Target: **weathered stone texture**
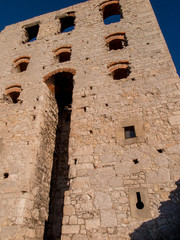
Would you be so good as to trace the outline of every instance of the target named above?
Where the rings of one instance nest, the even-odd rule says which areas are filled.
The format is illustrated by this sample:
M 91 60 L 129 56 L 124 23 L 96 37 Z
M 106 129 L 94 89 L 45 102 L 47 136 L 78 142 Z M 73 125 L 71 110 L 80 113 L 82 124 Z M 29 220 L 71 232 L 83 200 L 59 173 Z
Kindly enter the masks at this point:
M 151 7 L 149 0 L 118 0 L 121 6 L 123 17 L 120 21 L 108 25 L 104 24 L 100 5 L 104 2 L 100 0 L 89 0 L 89 1 L 6 27 L 0 34 L 1 55 L 0 60 L 0 151 L 0 240 L 40 240 L 45 239 L 58 240 L 95 240 L 158 239 L 162 232 L 168 237 L 170 232 L 174 239 L 180 239 L 180 234 L 176 227 L 180 221 L 178 213 L 179 190 L 174 190 L 179 179 L 180 135 L 180 86 L 179 79 L 167 47 Z M 71 115 L 67 118 L 68 111 L 62 110 L 61 97 L 57 98 L 55 74 L 66 72 L 73 74 Z M 128 63 L 130 70 L 128 77 L 118 80 L 114 80 L 108 65 L 120 62 Z M 125 33 L 127 44 L 122 49 L 110 50 L 107 45 L 107 37 L 115 33 Z M 75 29 L 70 32 L 60 33 L 60 18 L 68 15 L 75 16 Z M 72 49 L 70 61 L 59 62 L 55 53 L 59 48 L 68 46 Z M 35 41 L 27 42 L 25 28 L 39 23 L 39 32 Z M 22 57 L 29 63 L 25 71 L 19 72 L 16 65 L 17 59 Z M 136 136 L 132 138 L 125 138 L 125 127 L 134 126 Z M 147 214 L 138 209 L 136 204 L 142 201 L 146 204 Z M 17 101 L 12 98 L 20 94 Z M 142 198 L 138 200 L 138 192 Z

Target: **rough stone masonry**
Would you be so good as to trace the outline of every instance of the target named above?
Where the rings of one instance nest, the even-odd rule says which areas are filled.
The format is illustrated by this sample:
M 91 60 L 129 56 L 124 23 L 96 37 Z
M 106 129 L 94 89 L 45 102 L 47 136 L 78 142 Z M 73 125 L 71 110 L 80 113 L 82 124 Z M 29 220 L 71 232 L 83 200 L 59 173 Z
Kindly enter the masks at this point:
M 176 240 L 180 239 L 180 196 L 179 191 L 180 159 L 180 82 L 167 47 L 150 4 L 149 0 L 90 0 L 83 3 L 8 26 L 0 34 L 0 171 L 0 240 L 126 240 L 130 239 L 145 240 Z M 110 23 L 105 22 L 112 16 L 118 16 L 120 20 Z

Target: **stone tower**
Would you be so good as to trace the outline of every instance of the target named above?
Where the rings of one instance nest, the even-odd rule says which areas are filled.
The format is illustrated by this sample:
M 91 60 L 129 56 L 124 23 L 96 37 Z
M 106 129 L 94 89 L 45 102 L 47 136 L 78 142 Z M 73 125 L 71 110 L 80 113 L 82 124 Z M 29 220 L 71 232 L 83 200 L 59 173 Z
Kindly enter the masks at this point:
M 8 26 L 0 34 L 0 132 L 0 240 L 86 240 L 169 239 L 180 239 L 180 231 L 177 226 L 180 222 L 179 212 L 179 179 L 180 167 L 179 163 L 180 149 L 180 82 L 169 52 L 151 7 L 149 0 L 90 0 L 83 3 Z M 118 21 L 106 22 L 108 18 L 115 15 L 120 17 Z

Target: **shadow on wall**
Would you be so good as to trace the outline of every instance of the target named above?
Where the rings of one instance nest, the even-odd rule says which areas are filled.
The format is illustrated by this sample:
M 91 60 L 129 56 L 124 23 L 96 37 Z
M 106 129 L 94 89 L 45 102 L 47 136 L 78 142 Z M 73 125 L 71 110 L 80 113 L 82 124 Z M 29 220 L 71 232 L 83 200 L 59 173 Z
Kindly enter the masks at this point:
M 137 229 L 132 233 L 130 234 L 131 240 L 180 240 L 180 180 L 176 181 L 177 188 L 170 193 L 169 200 L 161 203 L 161 205 L 159 208 L 160 213 L 159 217 L 144 223 Z
M 63 215 L 64 197 L 65 192 L 69 189 L 69 180 L 68 176 L 69 168 L 68 162 L 69 156 L 68 152 L 69 142 L 70 127 L 71 113 L 72 93 L 73 89 L 73 75 L 69 73 L 63 72 L 64 73 L 59 73 L 53 76 L 52 79 L 55 85 L 55 94 L 56 100 L 58 107 L 58 123 L 56 133 L 56 137 L 54 153 L 53 158 L 53 167 L 51 176 L 50 197 L 49 210 L 49 214 L 48 221 L 45 223 L 44 240 L 55 240 L 60 239 L 61 233 Z

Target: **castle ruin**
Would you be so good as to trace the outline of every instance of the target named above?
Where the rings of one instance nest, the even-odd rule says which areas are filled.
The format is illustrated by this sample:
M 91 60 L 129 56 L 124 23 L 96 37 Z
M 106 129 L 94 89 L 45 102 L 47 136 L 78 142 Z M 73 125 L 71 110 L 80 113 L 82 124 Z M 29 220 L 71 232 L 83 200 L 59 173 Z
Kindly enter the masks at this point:
M 89 1 L 8 26 L 0 34 L 1 55 L 0 60 L 0 228 L 0 240 L 149 240 L 180 240 L 180 196 L 179 191 L 180 159 L 180 81 L 151 6 L 149 0 L 89 0 Z M 106 22 L 110 16 L 119 16 L 119 21 Z

